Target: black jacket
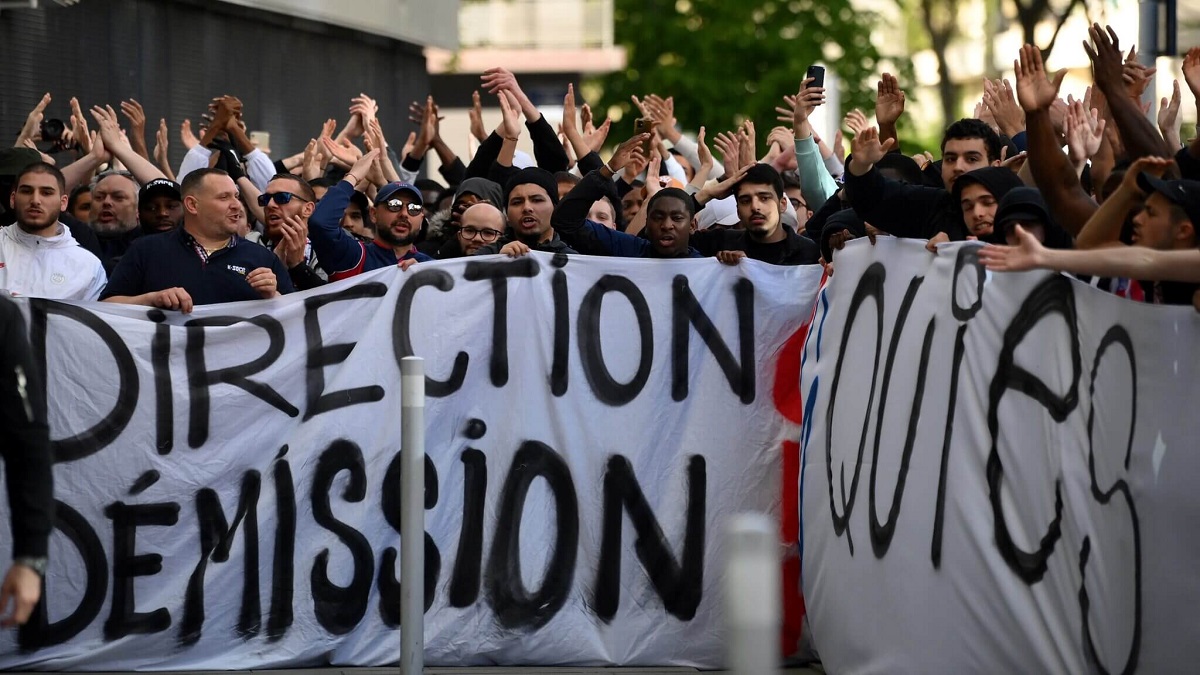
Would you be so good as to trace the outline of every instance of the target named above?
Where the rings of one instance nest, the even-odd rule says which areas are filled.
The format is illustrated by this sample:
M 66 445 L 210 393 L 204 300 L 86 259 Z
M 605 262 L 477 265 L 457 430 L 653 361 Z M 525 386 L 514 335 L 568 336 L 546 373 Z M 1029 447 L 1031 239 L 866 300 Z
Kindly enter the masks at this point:
M 873 166 L 865 175 L 855 176 L 848 169 L 845 174 L 845 188 L 848 199 L 857 214 L 868 223 L 878 229 L 898 237 L 930 240 L 940 232 L 945 232 L 951 241 L 963 241 L 970 234 L 964 223 L 960 205 L 954 202 L 953 196 L 943 188 L 916 186 L 887 179 Z
M 15 303 L 0 297 L 0 455 L 4 459 L 6 485 L 10 507 L 14 557 L 46 557 L 53 512 L 52 465 L 46 410 L 45 392 L 39 368 L 35 365 L 26 332 L 25 323 Z
M 774 265 L 799 265 L 816 264 L 819 260 L 821 253 L 819 246 L 807 237 L 797 234 L 789 225 L 781 224 L 786 234 L 786 238 L 779 242 L 767 244 L 754 241 L 745 230 L 738 228 L 715 228 L 699 231 L 691 235 L 690 244 L 704 256 L 713 256 L 722 251 L 743 251 L 750 258 Z

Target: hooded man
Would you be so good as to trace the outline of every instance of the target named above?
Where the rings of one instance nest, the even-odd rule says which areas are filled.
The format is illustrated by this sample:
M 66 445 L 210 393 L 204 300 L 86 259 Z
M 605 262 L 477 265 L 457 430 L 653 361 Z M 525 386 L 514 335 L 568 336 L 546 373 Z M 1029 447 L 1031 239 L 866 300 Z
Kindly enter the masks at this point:
M 480 247 L 474 255 L 494 254 L 511 241 L 517 241 L 532 250 L 554 253 L 576 253 L 574 249 L 561 239 L 551 223 L 558 202 L 557 183 L 552 172 L 531 166 L 516 172 L 506 183 L 503 204 L 511 234 L 494 243 Z

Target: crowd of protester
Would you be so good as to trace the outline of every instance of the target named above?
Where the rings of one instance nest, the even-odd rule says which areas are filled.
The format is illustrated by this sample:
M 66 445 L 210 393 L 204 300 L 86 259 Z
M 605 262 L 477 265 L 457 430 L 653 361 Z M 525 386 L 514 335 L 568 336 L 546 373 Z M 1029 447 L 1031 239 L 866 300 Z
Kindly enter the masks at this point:
M 406 116 L 419 127 L 398 151 L 385 135 L 376 101 L 364 94 L 352 98 L 343 128 L 331 118 L 301 152 L 276 160 L 251 140 L 242 103 L 234 96 L 214 97 L 195 134 L 185 121 L 178 136 L 188 151 L 177 171 L 167 162 L 168 125 L 160 120 L 152 152 L 145 142 L 147 115 L 135 100 L 85 109 L 71 98 L 69 122 L 48 119 L 49 93 L 32 110 L 13 148 L 0 151 L 0 192 L 6 193 L 0 231 L 0 286 L 15 295 L 132 303 L 188 312 L 197 304 L 276 297 L 377 269 L 471 255 L 523 255 L 530 251 L 643 258 L 712 258 L 733 266 L 745 257 L 776 265 L 832 264 L 848 239 L 886 235 L 926 240 L 931 253 L 943 242 L 975 239 L 992 244 L 981 255 L 995 270 L 1050 267 L 1094 275 L 1100 287 L 1131 299 L 1173 304 L 1191 303 L 1200 274 L 1181 261 L 1199 256 L 1194 224 L 1200 221 L 1200 140 L 1180 141 L 1180 83 L 1152 124 L 1140 100 L 1154 73 L 1121 49 L 1116 32 L 1094 25 L 1085 48 L 1093 65 L 1094 85 L 1062 97 L 1063 73 L 1047 74 L 1037 47 L 1025 45 L 1014 62 L 1015 83 L 987 80 L 974 116 L 947 125 L 938 153 L 900 154 L 897 123 L 905 109 L 905 93 L 889 73 L 878 82 L 874 120 L 854 109 L 843 120 L 850 137 L 848 158 L 841 133 L 828 144 L 816 135 L 808 116 L 825 102 L 825 90 L 808 78 L 781 99 L 779 125 L 760 144 L 753 123 L 713 135 L 684 132 L 669 94 L 637 98 L 641 134 L 615 139 L 611 121 L 596 124 L 588 105 L 577 106 L 573 87 L 568 89 L 558 130 L 531 102 L 512 73 L 499 67 L 482 73 L 480 89 L 497 100 L 502 119 L 490 134 L 484 126 L 479 92 L 472 101 L 471 132 L 480 143 L 473 157 L 458 158 L 441 136 L 438 105 L 431 96 L 410 106 Z M 1184 58 L 1183 75 L 1192 96 L 1200 99 L 1200 47 Z M 437 154 L 444 183 L 419 177 L 429 151 Z M 533 156 L 516 151 L 522 133 L 532 140 Z M 43 150 L 67 151 L 62 169 Z M 699 123 L 704 111 L 677 111 Z M 1124 253 L 1098 250 L 1123 245 Z

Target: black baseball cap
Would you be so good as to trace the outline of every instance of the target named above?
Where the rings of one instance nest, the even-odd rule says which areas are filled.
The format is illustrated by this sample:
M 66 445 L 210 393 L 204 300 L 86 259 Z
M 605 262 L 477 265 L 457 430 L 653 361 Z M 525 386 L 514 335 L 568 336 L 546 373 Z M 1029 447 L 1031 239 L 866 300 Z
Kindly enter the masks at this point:
M 159 178 L 151 181 L 142 186 L 139 194 L 138 203 L 139 207 L 143 206 L 156 196 L 167 196 L 176 200 L 182 200 L 181 190 L 179 184 L 174 181 L 164 178 Z
M 1052 220 L 1049 211 L 1039 190 L 1031 187 L 1020 187 L 1009 190 L 999 202 L 994 218 L 994 229 L 1002 234 L 1013 224 L 1026 224 L 1039 223 L 1046 227 L 1050 227 Z
M 1137 181 L 1139 188 L 1148 195 L 1157 192 L 1173 203 L 1181 207 L 1195 228 L 1200 229 L 1200 181 L 1190 180 L 1163 180 L 1143 172 L 1138 175 Z

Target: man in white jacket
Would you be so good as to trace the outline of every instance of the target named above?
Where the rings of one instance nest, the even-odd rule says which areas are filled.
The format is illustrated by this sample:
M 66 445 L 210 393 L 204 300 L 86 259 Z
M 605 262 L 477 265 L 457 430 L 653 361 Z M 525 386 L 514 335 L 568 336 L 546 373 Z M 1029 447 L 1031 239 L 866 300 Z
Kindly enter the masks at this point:
M 94 255 L 78 245 L 68 228 L 58 220 L 68 200 L 63 174 L 52 165 L 39 162 L 25 167 L 17 176 L 15 188 L 10 198 L 10 205 L 16 214 L 16 224 L 0 228 L 0 288 L 15 295 L 72 300 L 97 300 L 108 281 L 101 261 Z

